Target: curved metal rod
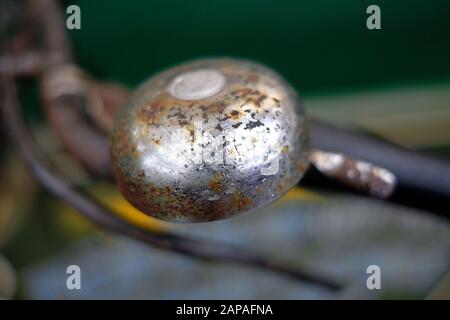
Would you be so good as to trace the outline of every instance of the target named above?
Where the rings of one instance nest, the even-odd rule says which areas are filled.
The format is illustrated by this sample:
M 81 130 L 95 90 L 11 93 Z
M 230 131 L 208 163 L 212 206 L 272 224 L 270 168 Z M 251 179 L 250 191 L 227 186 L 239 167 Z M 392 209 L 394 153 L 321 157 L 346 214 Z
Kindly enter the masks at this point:
M 449 161 L 413 150 L 407 149 L 375 137 L 346 129 L 336 127 L 318 120 L 310 121 L 311 143 L 314 148 L 334 153 L 341 153 L 348 157 L 370 162 L 390 171 L 396 178 L 396 186 L 392 193 L 387 200 L 396 203 L 429 211 L 446 219 L 450 219 L 450 165 Z M 306 179 L 302 182 L 311 181 L 324 186 L 328 183 L 315 174 L 313 179 Z
M 2 80 L 1 84 L 3 100 L 2 107 L 6 126 L 10 136 L 16 140 L 20 153 L 35 177 L 46 189 L 72 206 L 92 222 L 102 228 L 140 241 L 156 248 L 174 252 L 188 256 L 211 261 L 237 263 L 271 271 L 302 281 L 321 286 L 333 290 L 341 289 L 342 285 L 325 277 L 305 271 L 301 267 L 288 265 L 240 247 L 213 241 L 190 238 L 166 231 L 156 232 L 141 229 L 122 220 L 112 211 L 102 205 L 88 194 L 72 186 L 49 164 L 47 160 L 39 151 L 27 129 L 21 114 L 14 80 L 10 77 L 5 76 Z

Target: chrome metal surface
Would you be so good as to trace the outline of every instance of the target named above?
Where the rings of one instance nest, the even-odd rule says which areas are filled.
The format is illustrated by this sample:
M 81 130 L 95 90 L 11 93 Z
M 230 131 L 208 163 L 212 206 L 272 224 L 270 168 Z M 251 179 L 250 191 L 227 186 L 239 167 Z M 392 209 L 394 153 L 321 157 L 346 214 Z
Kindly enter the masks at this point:
M 175 67 L 154 76 L 137 89 L 116 121 L 111 142 L 111 155 L 115 176 L 124 195 L 132 204 L 145 213 L 164 220 L 185 222 L 208 221 L 225 218 L 266 205 L 279 198 L 300 180 L 309 165 L 308 143 L 304 111 L 294 90 L 275 72 L 259 64 L 243 60 L 224 58 L 198 60 Z
M 367 162 L 351 158 L 345 155 L 339 153 L 327 152 L 313 149 L 310 154 L 311 163 L 320 171 L 324 174 L 335 179 L 348 186 L 361 192 L 365 192 L 375 197 L 382 198 L 386 198 L 390 196 L 394 190 L 396 185 L 396 176 L 388 170 Z

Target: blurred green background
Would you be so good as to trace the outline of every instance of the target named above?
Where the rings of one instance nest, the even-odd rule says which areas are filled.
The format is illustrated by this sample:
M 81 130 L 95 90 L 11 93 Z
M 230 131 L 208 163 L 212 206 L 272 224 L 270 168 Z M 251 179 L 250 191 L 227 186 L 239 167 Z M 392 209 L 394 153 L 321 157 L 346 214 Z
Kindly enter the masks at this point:
M 325 93 L 355 88 L 441 81 L 450 81 L 450 6 L 447 0 L 424 1 L 420 0 L 399 1 L 331 0 L 300 1 L 249 0 L 145 1 L 82 0 L 77 2 L 82 12 L 82 29 L 69 32 L 73 38 L 76 55 L 79 62 L 96 75 L 135 85 L 158 70 L 183 61 L 204 56 L 229 55 L 253 59 L 271 66 L 285 76 L 302 94 L 307 95 L 320 91 Z M 366 8 L 372 3 L 381 7 L 382 30 L 368 30 L 366 26 Z

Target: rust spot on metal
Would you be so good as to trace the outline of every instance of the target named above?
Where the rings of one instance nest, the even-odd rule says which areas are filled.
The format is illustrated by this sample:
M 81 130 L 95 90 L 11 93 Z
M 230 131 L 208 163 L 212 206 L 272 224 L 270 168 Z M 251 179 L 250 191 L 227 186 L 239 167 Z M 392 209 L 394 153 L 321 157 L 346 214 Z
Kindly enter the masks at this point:
M 261 91 L 249 88 L 244 88 L 240 90 L 239 89 L 239 94 L 243 97 L 245 97 L 251 95 L 259 95 Z
M 215 174 L 214 174 L 208 185 L 210 189 L 214 191 L 215 192 L 219 192 L 223 190 L 224 186 L 224 175 L 221 173 L 217 173 Z
M 195 126 L 193 124 L 189 124 L 187 129 L 190 137 L 190 141 L 193 143 L 195 142 Z
M 259 98 L 250 98 L 246 100 L 246 104 L 248 105 L 252 105 L 255 108 L 260 108 L 261 106 L 261 101 L 264 100 L 264 99 L 261 100 L 261 97 L 257 97 Z
M 220 101 L 219 102 L 215 102 L 211 104 L 208 105 L 206 110 L 210 113 L 223 113 L 227 106 L 224 102 Z
M 143 121 L 148 124 L 151 125 L 159 123 L 159 120 L 160 114 L 164 108 L 159 102 L 154 102 L 156 103 L 153 103 L 149 106 L 142 109 L 141 110 L 139 116 L 138 116 L 141 121 Z
M 239 120 L 241 116 L 241 112 L 240 112 L 237 110 L 233 110 L 232 112 L 231 110 L 230 117 L 231 119 L 235 120 Z
M 252 199 L 244 194 L 244 193 L 240 191 L 236 193 L 235 194 L 231 202 L 230 207 L 233 209 L 241 210 L 245 208 L 251 204 L 252 203 Z

